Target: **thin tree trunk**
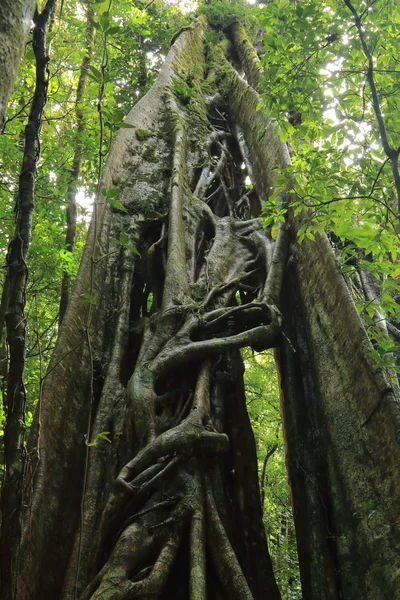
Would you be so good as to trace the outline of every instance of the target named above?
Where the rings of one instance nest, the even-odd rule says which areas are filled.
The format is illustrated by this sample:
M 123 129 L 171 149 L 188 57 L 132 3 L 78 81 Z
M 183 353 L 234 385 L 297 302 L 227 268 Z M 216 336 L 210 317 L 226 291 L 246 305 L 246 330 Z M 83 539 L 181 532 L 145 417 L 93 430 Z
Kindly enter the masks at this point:
M 91 62 L 95 29 L 94 28 L 94 15 L 92 5 L 87 3 L 86 8 L 87 15 L 86 34 L 86 42 L 81 66 L 76 95 L 75 106 L 75 113 L 77 124 L 77 131 L 75 143 L 75 150 L 71 170 L 71 176 L 67 190 L 66 228 L 65 247 L 67 251 L 73 253 L 75 246 L 77 211 L 76 202 L 77 189 L 84 156 L 84 152 L 83 135 L 85 131 L 85 121 L 80 105 L 83 98 L 86 86 L 89 68 Z M 59 316 L 59 326 L 62 322 L 69 302 L 71 283 L 71 275 L 65 270 L 62 279 Z
M 55 0 L 49 0 L 41 14 L 36 13 L 34 20 L 33 46 L 36 60 L 36 85 L 29 117 L 25 132 L 25 143 L 24 156 L 19 181 L 19 186 L 16 210 L 16 225 L 14 237 L 10 243 L 8 251 L 4 301 L 6 305 L 4 311 L 10 357 L 7 384 L 6 420 L 4 436 L 5 476 L 1 497 L 2 517 L 0 543 L 1 569 L 0 574 L 2 599 L 9 600 L 15 598 L 17 582 L 15 576 L 21 531 L 21 513 L 23 498 L 22 492 L 25 461 L 25 399 L 24 376 L 26 345 L 26 334 L 24 313 L 26 286 L 28 275 L 26 260 L 31 238 L 34 203 L 34 182 L 36 166 L 38 158 L 38 141 L 44 107 L 46 103 L 48 79 L 45 31 L 49 17 L 55 6 Z

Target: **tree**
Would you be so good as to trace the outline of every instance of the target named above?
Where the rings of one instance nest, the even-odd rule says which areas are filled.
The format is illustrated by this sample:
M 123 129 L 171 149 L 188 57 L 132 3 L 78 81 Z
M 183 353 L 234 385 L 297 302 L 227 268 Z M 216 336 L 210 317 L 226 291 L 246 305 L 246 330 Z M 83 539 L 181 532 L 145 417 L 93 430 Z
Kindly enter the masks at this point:
M 3 126 L 8 101 L 13 89 L 18 67 L 29 31 L 31 20 L 35 11 L 36 3 L 32 0 L 3 1 L 0 7 L 0 72 L 2 83 L 0 94 L 0 127 Z
M 24 153 L 16 198 L 15 234 L 9 245 L 7 257 L 7 270 L 2 297 L 0 319 L 0 340 L 3 336 L 3 319 L 6 324 L 8 345 L 10 354 L 6 401 L 7 419 L 4 433 L 5 475 L 1 498 L 2 523 L 0 540 L 1 568 L 1 578 L 3 590 L 6 597 L 12 597 L 12 580 L 10 576 L 14 566 L 21 534 L 22 485 L 24 465 L 23 455 L 24 451 L 23 442 L 25 430 L 25 412 L 26 396 L 24 384 L 24 373 L 26 349 L 26 328 L 24 315 L 26 286 L 28 275 L 26 259 L 32 233 L 32 218 L 34 206 L 34 175 L 39 154 L 39 134 L 44 107 L 46 103 L 48 81 L 47 74 L 46 31 L 48 22 L 55 7 L 55 0 L 49 0 L 41 12 L 35 11 L 34 22 L 33 43 L 36 62 L 36 84 L 28 121 L 25 131 Z
M 262 259 L 272 248 L 257 219 L 250 218 L 261 209 L 256 193 L 245 189 L 245 170 L 241 168 L 245 144 L 241 135 L 233 135 L 226 101 L 230 88 L 255 103 L 258 97 L 224 58 L 223 43 L 210 47 L 209 74 L 205 80 L 204 24 L 178 38 L 153 89 L 132 112 L 110 158 L 104 179 L 102 201 L 97 206 L 71 304 L 63 321 L 59 341 L 43 386 L 40 408 L 40 429 L 32 446 L 41 458 L 31 466 L 36 481 L 32 498 L 26 499 L 32 508 L 20 555 L 19 596 L 53 598 L 64 584 L 66 597 L 72 594 L 76 583 L 83 597 L 100 597 L 113 582 L 116 595 L 160 594 L 164 586 L 185 598 L 190 571 L 178 586 L 172 566 L 176 557 L 185 565 L 185 547 L 191 556 L 190 582 L 193 598 L 205 596 L 206 538 L 209 549 L 207 584 L 214 595 L 221 592 L 231 597 L 261 596 L 264 589 L 278 598 L 262 527 L 254 442 L 245 409 L 240 357 L 236 349 L 246 344 L 264 348 L 277 337 L 279 317 L 272 300 L 276 286 L 273 267 L 265 288 L 266 265 Z M 126 543 L 136 539 L 123 573 L 117 563 Z M 65 525 L 56 539 L 50 535 L 61 515 Z M 257 303 L 249 304 L 261 284 L 264 290 Z M 122 526 L 124 530 L 113 550 L 113 537 Z M 121 404 L 122 413 L 111 415 L 111 406 Z M 138 153 L 130 166 L 129 146 Z M 37 546 L 33 553 L 44 561 L 31 560 L 32 542 Z M 244 304 L 233 299 L 240 288 Z M 129 152 L 118 166 L 124 147 Z M 53 446 L 44 431 L 52 431 Z M 124 403 L 125 387 L 128 395 L 125 415 Z M 223 60 L 225 72 L 216 67 Z M 61 462 L 53 453 L 63 452 Z M 278 140 L 277 152 L 284 152 Z M 114 491 L 114 477 L 120 471 Z
M 85 123 L 82 110 L 80 104 L 83 98 L 87 82 L 94 40 L 94 15 L 92 6 L 89 3 L 86 8 L 87 14 L 86 37 L 86 43 L 84 51 L 84 56 L 82 60 L 76 94 L 75 106 L 76 120 L 78 124 L 77 133 L 76 146 L 71 168 L 71 179 L 68 185 L 67 193 L 68 201 L 67 212 L 66 217 L 67 223 L 65 243 L 67 252 L 73 252 L 75 246 L 75 242 L 77 226 L 77 210 L 76 201 L 77 189 L 84 156 L 83 149 L 82 137 L 84 133 Z M 61 323 L 68 305 L 71 285 L 71 273 L 66 270 L 64 270 L 61 288 L 59 322 Z
M 283 218 L 279 230 L 263 229 L 258 218 L 262 202 L 272 195 L 276 170 L 290 165 L 289 154 L 272 119 L 257 111 L 259 66 L 243 29 L 233 18 L 209 31 L 204 18 L 181 31 L 153 88 L 129 114 L 108 161 L 78 277 L 43 386 L 28 449 L 24 528 L 15 578 L 18 598 L 222 598 L 278 598 L 262 526 L 254 441 L 246 412 L 239 347 L 277 347 L 304 597 L 310 598 L 358 598 L 395 597 L 399 586 L 396 469 L 399 451 L 396 437 L 398 413 L 393 386 L 371 356 L 372 348 L 325 234 L 296 243 L 306 213 L 293 214 L 290 194 L 283 190 L 277 195 Z

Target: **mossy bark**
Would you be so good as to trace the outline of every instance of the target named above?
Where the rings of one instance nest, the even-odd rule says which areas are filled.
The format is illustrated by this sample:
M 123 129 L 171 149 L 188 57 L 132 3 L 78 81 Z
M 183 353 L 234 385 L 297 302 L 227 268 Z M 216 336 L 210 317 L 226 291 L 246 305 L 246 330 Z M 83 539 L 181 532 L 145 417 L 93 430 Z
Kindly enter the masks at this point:
M 308 240 L 293 249 L 291 265 L 282 293 L 285 332 L 292 345 L 283 341 L 279 356 L 290 477 L 292 485 L 303 589 L 306 597 L 312 599 L 387 599 L 400 597 L 400 532 L 398 516 L 400 501 L 398 481 L 400 416 L 398 401 L 386 375 L 374 365 L 369 351 L 371 346 L 351 296 L 326 237 L 322 235 L 313 244 Z
M 119 598 L 279 598 L 263 529 L 254 438 L 246 411 L 240 346 L 252 345 L 258 348 L 274 345 L 280 330 L 279 310 L 264 292 L 280 285 L 272 266 L 274 243 L 263 230 L 246 196 L 244 158 L 236 133 L 237 110 L 229 105 L 214 82 L 207 78 L 209 52 L 204 41 L 205 22 L 201 20 L 196 28 L 181 35 L 174 44 L 155 85 L 126 118 L 133 128 L 120 131 L 107 166 L 102 187 L 123 189 L 119 198 L 127 212 L 118 211 L 99 198 L 75 289 L 64 318 L 57 347 L 44 382 L 42 401 L 30 445 L 33 479 L 27 486 L 25 532 L 21 548 L 18 599 Z M 122 231 L 128 239 L 122 247 L 115 244 Z M 82 302 L 85 293 L 95 298 L 95 305 Z M 226 85 L 237 86 L 236 75 Z M 106 431 L 111 444 L 101 437 Z

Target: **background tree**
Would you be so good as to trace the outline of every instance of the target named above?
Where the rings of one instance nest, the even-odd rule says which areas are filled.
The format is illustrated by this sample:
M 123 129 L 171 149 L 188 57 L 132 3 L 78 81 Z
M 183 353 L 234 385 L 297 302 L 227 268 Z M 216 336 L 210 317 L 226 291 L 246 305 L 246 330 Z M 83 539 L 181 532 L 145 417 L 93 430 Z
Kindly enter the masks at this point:
M 33 43 L 36 62 L 36 83 L 27 125 L 24 132 L 25 141 L 23 158 L 16 197 L 15 211 L 16 215 L 15 232 L 8 249 L 7 260 L 7 268 L 1 304 L 7 333 L 7 340 L 10 356 L 7 378 L 6 419 L 4 438 L 5 475 L 1 498 L 2 525 L 0 539 L 1 571 L 1 580 L 4 597 L 13 597 L 13 583 L 12 574 L 16 569 L 15 562 L 19 546 L 21 534 L 22 485 L 25 462 L 24 458 L 25 410 L 26 399 L 24 384 L 24 373 L 26 349 L 25 302 L 25 293 L 28 275 L 26 261 L 32 233 L 32 217 L 34 206 L 34 174 L 40 150 L 39 137 L 43 111 L 46 103 L 48 80 L 47 73 L 46 31 L 55 6 L 55 0 L 49 0 L 40 13 L 36 10 L 34 18 Z M 3 334 L 3 314 L 0 324 L 0 340 Z
M 3 1 L 0 7 L 0 72 L 2 83 L 0 95 L 0 127 L 2 127 L 5 117 L 7 104 L 13 89 L 18 67 L 29 31 L 31 21 L 37 4 L 32 0 L 20 0 L 14 1 Z

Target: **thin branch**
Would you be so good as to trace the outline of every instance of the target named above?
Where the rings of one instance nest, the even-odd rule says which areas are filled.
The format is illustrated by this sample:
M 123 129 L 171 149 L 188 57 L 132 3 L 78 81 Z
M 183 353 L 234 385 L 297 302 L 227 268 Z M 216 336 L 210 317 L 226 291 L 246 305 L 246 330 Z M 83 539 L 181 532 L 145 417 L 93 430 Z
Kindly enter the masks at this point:
M 374 76 L 373 58 L 365 40 L 364 29 L 361 22 L 361 19 L 350 0 L 344 0 L 345 5 L 349 8 L 354 18 L 355 25 L 357 29 L 364 54 L 368 62 L 367 78 L 371 92 L 374 111 L 377 119 L 382 146 L 391 163 L 395 186 L 397 193 L 398 210 L 400 215 L 400 174 L 398 165 L 399 149 L 394 149 L 390 144 L 388 138 L 385 124 L 382 113 Z
M 265 495 L 266 481 L 266 473 L 267 465 L 268 461 L 274 453 L 275 453 L 279 446 L 278 444 L 274 444 L 267 452 L 267 453 L 264 459 L 262 472 L 261 479 L 261 507 L 263 512 L 264 510 Z

